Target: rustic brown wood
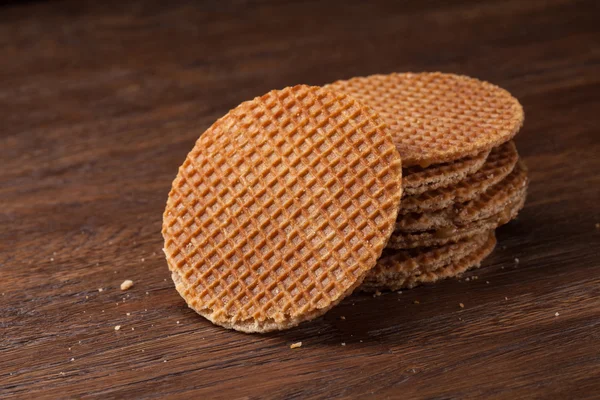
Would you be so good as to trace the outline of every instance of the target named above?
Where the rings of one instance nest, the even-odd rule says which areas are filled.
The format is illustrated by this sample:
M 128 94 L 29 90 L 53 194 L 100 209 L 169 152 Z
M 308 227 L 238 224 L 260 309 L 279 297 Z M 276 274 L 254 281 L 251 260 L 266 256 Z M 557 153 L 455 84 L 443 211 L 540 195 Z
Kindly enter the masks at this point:
M 0 8 L 0 288 L 0 397 L 104 397 L 287 398 L 598 398 L 600 394 L 600 143 L 600 15 L 597 2 L 500 0 L 496 1 L 350 2 L 192 2 L 36 2 Z M 516 142 L 531 171 L 530 198 L 519 219 L 499 231 L 499 246 L 483 267 L 465 278 L 379 297 L 355 294 L 322 318 L 290 331 L 262 336 L 242 334 L 215 327 L 191 311 L 173 288 L 161 250 L 161 216 L 172 179 L 199 134 L 217 118 L 243 100 L 295 83 L 321 84 L 350 76 L 413 70 L 439 70 L 469 74 L 502 85 L 520 99 L 526 111 L 526 124 Z M 127 293 L 118 288 L 125 278 L 136 283 Z M 303 341 L 301 349 L 290 350 L 290 343 Z

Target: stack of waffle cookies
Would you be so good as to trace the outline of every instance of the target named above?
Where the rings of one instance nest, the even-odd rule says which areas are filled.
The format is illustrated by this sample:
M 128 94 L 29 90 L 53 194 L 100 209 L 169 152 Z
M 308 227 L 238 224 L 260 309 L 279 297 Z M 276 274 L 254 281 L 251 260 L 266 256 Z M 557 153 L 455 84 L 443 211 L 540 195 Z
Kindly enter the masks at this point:
M 273 91 L 237 106 L 203 132 L 180 168 L 171 188 L 163 218 L 164 253 L 177 291 L 194 310 L 217 325 L 246 332 L 264 332 L 286 329 L 320 316 L 356 290 L 372 291 L 402 288 L 457 275 L 477 265 L 493 250 L 495 243 L 494 229 L 514 218 L 525 202 L 527 177 L 512 139 L 524 122 L 521 104 L 502 88 L 469 77 L 439 73 L 377 75 L 341 81 L 322 87 L 300 85 Z
M 496 245 L 495 229 L 515 218 L 524 204 L 528 187 L 527 171 L 518 154 L 512 139 L 522 125 L 524 117 L 522 107 L 516 99 L 499 87 L 468 77 L 439 73 L 379 75 L 336 82 L 329 87 L 348 93 L 377 111 L 390 126 L 393 139 L 401 155 L 403 164 L 403 197 L 394 230 L 377 265 L 369 272 L 361 286 L 362 291 L 396 290 L 459 275 L 471 268 L 477 267 L 492 251 Z

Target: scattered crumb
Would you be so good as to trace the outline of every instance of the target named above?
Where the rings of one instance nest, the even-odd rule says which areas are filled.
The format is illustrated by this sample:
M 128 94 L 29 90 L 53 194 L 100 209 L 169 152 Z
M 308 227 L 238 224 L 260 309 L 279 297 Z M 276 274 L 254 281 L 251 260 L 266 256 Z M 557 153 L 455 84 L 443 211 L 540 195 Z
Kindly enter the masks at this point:
M 121 326 L 120 325 L 116 325 L 114 328 L 115 332 L 116 331 L 120 330 Z
M 106 312 L 104 311 L 106 310 L 102 310 L 102 313 Z
M 181 321 L 176 321 L 177 324 L 181 323 L 179 322 Z
M 398 291 L 397 294 L 399 295 L 403 293 L 402 291 Z
M 150 294 L 148 293 L 150 292 L 146 291 L 146 295 Z
M 168 362 L 166 361 L 168 360 L 163 360 L 164 363 Z
M 519 264 L 519 259 L 517 258 L 515 258 L 514 261 L 516 264 Z
M 63 376 L 66 374 L 63 372 L 58 373 L 62 376 Z
M 360 343 L 363 343 L 363 340 L 359 340 Z
M 89 296 L 85 296 L 86 299 L 89 299 Z
M 71 351 L 71 347 L 69 347 L 68 350 Z
M 135 330 L 133 326 L 131 329 L 133 332 Z
M 463 303 L 459 303 L 460 308 L 464 308 L 465 307 Z
M 555 317 L 558 317 L 560 315 L 559 312 L 556 312 L 555 315 Z
M 464 281 L 469 282 L 470 280 L 470 278 L 468 277 L 464 279 L 466 280 Z
M 128 316 L 130 316 L 132 314 L 128 312 L 128 313 L 125 314 Z
M 52 258 L 51 256 L 50 261 L 52 261 L 53 263 L 54 259 L 53 256 Z
M 143 349 L 141 349 L 141 352 L 145 352 L 145 350 Z
M 143 310 L 146 312 L 149 310 L 145 309 Z
M 346 319 L 345 316 L 340 316 L 340 317 L 341 320 L 345 320 Z
M 120 288 L 123 291 L 130 289 L 133 285 L 133 281 L 131 280 L 126 280 L 121 283 Z
M 490 282 L 488 281 L 486 281 L 486 284 L 490 284 Z
M 373 297 L 377 297 L 381 296 L 382 293 L 378 290 L 377 289 L 373 295 Z
M 70 361 L 72 362 L 76 359 L 73 358 L 72 357 Z
M 595 226 L 596 229 L 600 229 L 600 223 L 596 223 Z
M 414 300 L 414 304 L 419 304 L 421 303 L 417 300 Z
M 344 346 L 347 344 L 344 342 L 342 342 L 341 345 Z
M 294 343 L 290 345 L 290 349 L 300 348 L 302 346 L 302 342 L 297 342 L 295 343 Z
M 145 262 L 145 258 L 141 258 L 141 262 Z
M 505 297 L 505 300 L 508 300 L 508 297 Z

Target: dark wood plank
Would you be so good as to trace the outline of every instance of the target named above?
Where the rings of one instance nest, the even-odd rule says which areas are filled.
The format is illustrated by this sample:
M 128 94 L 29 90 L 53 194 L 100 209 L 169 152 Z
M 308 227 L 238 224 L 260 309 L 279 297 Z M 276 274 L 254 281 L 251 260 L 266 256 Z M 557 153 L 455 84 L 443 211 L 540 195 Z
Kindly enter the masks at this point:
M 599 10 L 595 1 L 497 1 L 350 2 L 123 2 L 36 2 L 0 8 L 0 155 L 0 283 L 0 397 L 84 397 L 317 398 L 597 398 L 600 388 L 600 154 L 600 45 Z M 499 246 L 481 269 L 460 279 L 379 297 L 355 294 L 319 320 L 279 334 L 245 335 L 215 327 L 188 309 L 173 288 L 161 250 L 161 216 L 172 179 L 197 137 L 216 119 L 243 100 L 295 83 L 321 84 L 355 75 L 407 71 L 438 70 L 462 73 L 489 80 L 510 90 L 525 106 L 526 122 L 516 144 L 529 166 L 532 181 L 528 203 L 518 220 L 499 230 Z M 118 289 L 123 279 L 132 279 L 136 286 L 124 293 Z M 302 349 L 289 350 L 290 343 L 303 341 Z

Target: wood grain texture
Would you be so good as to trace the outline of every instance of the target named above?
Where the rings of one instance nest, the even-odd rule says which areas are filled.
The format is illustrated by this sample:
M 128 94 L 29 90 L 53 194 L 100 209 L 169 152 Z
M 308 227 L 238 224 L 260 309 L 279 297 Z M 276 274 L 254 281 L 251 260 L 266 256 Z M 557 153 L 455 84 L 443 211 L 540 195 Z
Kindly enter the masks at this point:
M 600 200 L 600 44 L 599 11 L 596 1 L 550 1 L 284 2 L 112 2 L 36 2 L 0 8 L 0 289 L 0 398 L 162 397 L 195 398 L 597 398 L 600 391 Z M 275 89 L 299 83 L 319 85 L 356 75 L 425 70 L 457 72 L 488 80 L 511 91 L 523 103 L 527 122 L 515 141 L 531 172 L 530 198 L 519 219 L 498 231 L 499 247 L 472 277 L 375 297 L 356 293 L 319 320 L 290 331 L 262 336 L 242 334 L 215 327 L 188 309 L 174 289 L 161 250 L 161 215 L 173 177 L 198 136 L 215 120 L 242 101 Z M 127 278 L 136 283 L 128 292 L 121 292 L 118 285 Z M 301 349 L 288 349 L 296 341 L 303 341 Z

